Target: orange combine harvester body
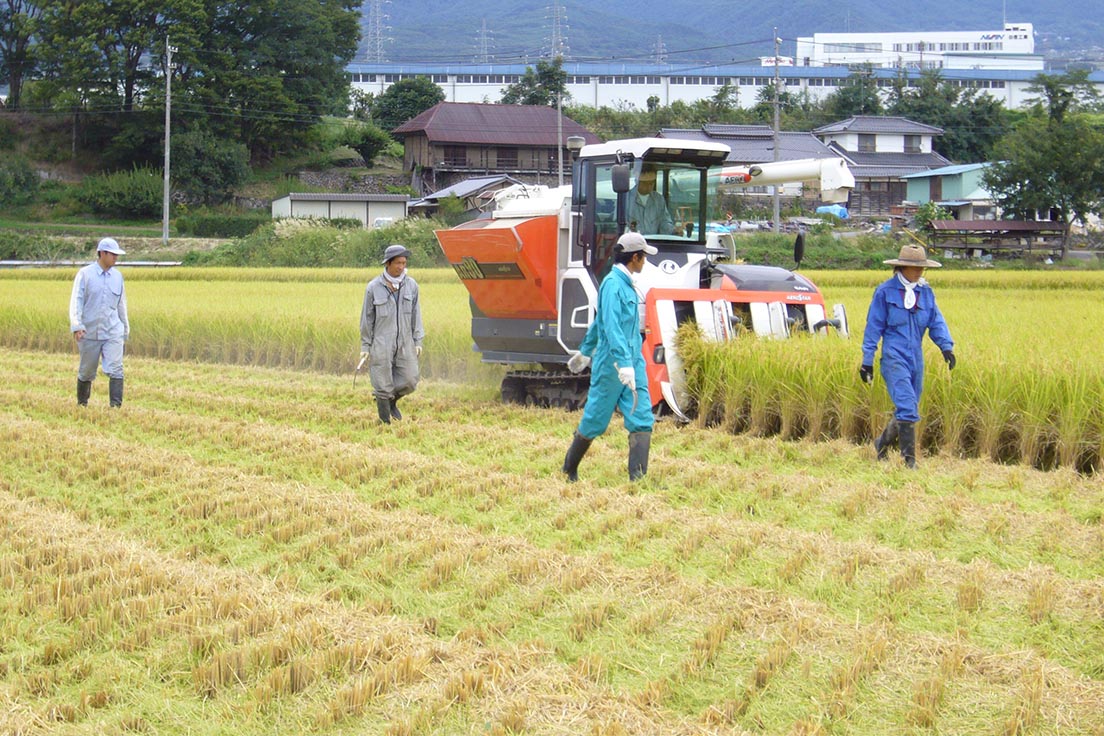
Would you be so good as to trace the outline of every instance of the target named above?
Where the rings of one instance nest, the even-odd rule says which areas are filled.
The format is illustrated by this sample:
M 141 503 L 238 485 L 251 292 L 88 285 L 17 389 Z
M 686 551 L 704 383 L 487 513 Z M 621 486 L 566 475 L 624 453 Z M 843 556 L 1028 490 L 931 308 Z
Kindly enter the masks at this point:
M 791 161 L 745 167 L 726 166 L 727 146 L 709 141 L 645 138 L 584 146 L 574 162 L 572 186 L 554 187 L 516 185 L 497 194 L 494 209 L 475 220 L 435 233 L 443 251 L 470 294 L 473 345 L 486 361 L 510 366 L 501 386 L 504 400 L 576 408 L 584 402 L 590 377 L 568 373 L 565 363 L 578 348 L 594 316 L 599 283 L 611 267 L 617 238 L 627 230 L 640 231 L 657 250 L 636 280 L 642 303 L 641 321 L 650 392 L 656 410 L 687 419 L 690 404 L 674 335 L 682 324 L 692 320 L 708 339 L 727 340 L 745 334 L 783 338 L 795 331 L 847 333 L 846 315 L 838 304 L 829 316 L 821 293 L 811 281 L 785 268 L 730 263 L 735 245 L 732 236 L 718 231 L 709 220 L 718 210 L 717 194 L 727 188 L 818 180 L 823 201 L 843 200 L 855 181 L 841 159 Z M 657 172 L 655 190 L 665 197 L 667 220 L 650 228 L 635 215 L 636 184 L 643 169 Z M 803 245 L 799 235 L 794 258 L 800 262 Z

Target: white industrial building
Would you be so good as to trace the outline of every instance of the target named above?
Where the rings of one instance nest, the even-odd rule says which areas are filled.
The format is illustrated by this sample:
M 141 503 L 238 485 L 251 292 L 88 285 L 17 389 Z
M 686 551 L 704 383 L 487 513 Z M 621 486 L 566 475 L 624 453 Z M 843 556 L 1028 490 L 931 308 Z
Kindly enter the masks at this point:
M 564 62 L 571 104 L 599 107 L 649 109 L 650 99 L 664 107 L 678 101 L 689 104 L 715 96 L 723 84 L 731 86 L 736 104 L 744 108 L 754 108 L 763 90 L 772 86 L 775 68 L 756 65 L 723 65 L 680 67 L 670 65 L 623 63 Z M 347 66 L 352 88 L 377 95 L 402 78 L 428 77 L 443 90 L 446 102 L 497 103 L 508 86 L 519 81 L 527 68 L 525 64 L 493 64 L 489 65 L 353 63 Z M 1021 109 L 1039 94 L 1026 91 L 1042 69 L 957 68 L 945 66 L 941 70 L 943 79 L 964 87 L 973 88 L 998 100 L 1008 109 Z M 800 64 L 778 67 L 778 75 L 789 94 L 805 95 L 818 102 L 852 81 L 853 69 L 846 66 L 817 66 Z M 907 66 L 903 68 L 873 67 L 863 73 L 866 80 L 885 89 L 894 84 L 901 73 L 908 77 L 910 85 L 918 84 L 920 69 Z M 1089 80 L 1104 94 L 1104 72 L 1090 73 Z
M 800 66 L 854 66 L 869 65 L 874 67 L 932 69 L 981 69 L 1043 71 L 1043 56 L 1035 54 L 1033 25 L 1029 23 L 1005 23 L 1002 30 L 958 31 L 920 31 L 877 33 L 817 33 L 810 37 L 799 37 L 796 41 L 796 63 Z

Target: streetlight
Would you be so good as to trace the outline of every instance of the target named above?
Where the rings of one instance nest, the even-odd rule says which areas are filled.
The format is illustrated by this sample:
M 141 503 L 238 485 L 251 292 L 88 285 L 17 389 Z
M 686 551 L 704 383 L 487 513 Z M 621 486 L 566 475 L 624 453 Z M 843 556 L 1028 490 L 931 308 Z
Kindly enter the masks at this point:
M 162 244 L 167 246 L 169 237 L 170 185 L 170 125 L 172 54 L 178 49 L 170 44 L 168 36 L 166 36 L 166 54 L 165 77 L 166 82 L 165 105 L 165 130 L 163 182 Z

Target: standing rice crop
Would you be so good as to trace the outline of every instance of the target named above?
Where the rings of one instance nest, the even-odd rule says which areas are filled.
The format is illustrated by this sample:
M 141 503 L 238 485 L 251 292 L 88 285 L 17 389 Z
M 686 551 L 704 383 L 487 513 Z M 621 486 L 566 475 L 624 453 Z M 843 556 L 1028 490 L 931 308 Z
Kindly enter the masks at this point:
M 1039 467 L 1072 466 L 1084 471 L 1100 469 L 1104 431 L 1104 366 L 1093 356 L 1104 337 L 1104 277 L 1095 273 L 1059 274 L 1005 274 L 956 272 L 936 275 L 939 302 L 955 338 L 959 367 L 949 373 L 937 349 L 926 339 L 921 443 L 927 450 L 986 457 L 999 462 L 1023 462 Z M 689 388 L 699 407 L 699 423 L 720 423 L 731 431 L 814 439 L 839 437 L 866 443 L 889 418 L 892 408 L 877 372 L 873 386 L 863 386 L 858 377 L 865 312 L 871 292 L 885 274 L 831 272 L 815 276 L 830 301 L 843 301 L 851 318 L 851 340 L 811 339 L 804 334 L 787 341 L 760 340 L 745 334 L 725 344 L 705 342 L 691 329 L 681 335 Z

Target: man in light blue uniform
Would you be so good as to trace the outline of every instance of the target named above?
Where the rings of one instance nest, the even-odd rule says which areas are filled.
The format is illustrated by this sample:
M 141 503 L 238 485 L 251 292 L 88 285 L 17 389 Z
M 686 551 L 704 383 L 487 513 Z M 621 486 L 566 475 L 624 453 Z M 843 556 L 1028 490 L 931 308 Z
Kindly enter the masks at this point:
M 675 225 L 666 200 L 662 194 L 656 190 L 657 182 L 657 172 L 653 165 L 644 164 L 635 188 L 628 194 L 628 218 L 632 229 L 640 233 L 669 235 L 670 234 L 682 234 L 682 228 Z
M 597 314 L 580 346 L 580 350 L 569 360 L 568 368 L 576 374 L 591 364 L 591 381 L 581 421 L 565 458 L 562 470 L 570 482 L 577 480 L 578 466 L 593 440 L 607 429 L 615 409 L 620 408 L 629 437 L 628 475 L 631 481 L 646 475 L 654 418 L 648 388 L 640 325 L 639 296 L 632 278 L 643 269 L 647 256 L 658 253 L 638 232 L 627 232 L 619 238 L 615 251 L 615 264 L 600 285 Z
M 923 386 L 924 365 L 922 343 L 925 332 L 940 349 L 949 369 L 955 368 L 954 344 L 931 288 L 922 277 L 925 268 L 942 266 L 937 261 L 929 260 L 923 246 L 907 245 L 901 248 L 898 258 L 883 262 L 894 267 L 894 276 L 876 287 L 868 312 L 863 342 L 863 357 L 859 377 L 868 384 L 873 380 L 873 363 L 879 340 L 882 344 L 881 373 L 895 407 L 894 416 L 875 442 L 878 459 L 884 460 L 892 444 L 899 439 L 902 457 L 909 468 L 915 467 L 916 425 L 920 418 L 918 406 Z
M 109 402 L 111 407 L 122 406 L 124 381 L 123 364 L 124 344 L 129 337 L 130 328 L 127 313 L 127 305 L 122 274 L 114 267 L 119 256 L 126 253 L 113 238 L 104 238 L 97 244 L 97 261 L 81 268 L 74 280 L 69 311 L 70 327 L 80 355 L 77 385 L 77 403 L 82 406 L 87 406 L 98 363 L 102 362 L 103 371 L 109 378 Z

